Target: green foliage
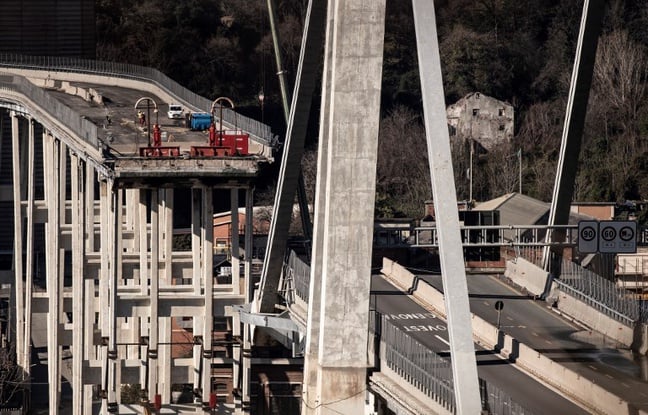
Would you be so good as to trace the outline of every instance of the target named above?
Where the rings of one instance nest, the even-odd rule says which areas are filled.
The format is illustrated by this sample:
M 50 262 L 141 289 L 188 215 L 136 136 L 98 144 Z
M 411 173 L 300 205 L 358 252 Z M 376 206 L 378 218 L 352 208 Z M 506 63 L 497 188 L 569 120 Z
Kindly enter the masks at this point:
M 490 198 L 511 187 L 512 180 L 502 181 L 497 173 L 510 150 L 523 149 L 523 193 L 546 201 L 551 198 L 583 3 L 579 0 L 448 0 L 435 2 L 446 101 L 449 105 L 470 92 L 478 91 L 515 105 L 515 136 L 510 148 L 503 148 L 476 161 L 474 193 L 478 199 Z M 263 88 L 265 96 L 265 122 L 277 113 L 274 132 L 285 128 L 280 108 L 280 99 L 265 0 L 100 0 L 96 2 L 97 18 L 98 59 L 154 66 L 185 86 L 206 97 L 229 96 L 250 116 L 262 117 L 256 95 Z M 577 200 L 606 201 L 648 197 L 648 139 L 648 106 L 645 99 L 648 34 L 648 11 L 643 0 L 607 1 L 603 31 L 600 41 L 575 192 Z M 411 3 L 391 1 L 387 3 L 382 90 L 382 126 L 376 202 L 378 216 L 420 216 L 422 201 L 430 197 L 426 152 L 419 118 L 422 108 Z M 307 0 L 275 0 L 285 70 L 291 80 L 297 66 Z M 455 174 L 460 199 L 468 197 L 465 181 L 465 151 L 457 148 L 452 158 L 462 170 Z M 315 121 L 310 130 L 318 129 Z

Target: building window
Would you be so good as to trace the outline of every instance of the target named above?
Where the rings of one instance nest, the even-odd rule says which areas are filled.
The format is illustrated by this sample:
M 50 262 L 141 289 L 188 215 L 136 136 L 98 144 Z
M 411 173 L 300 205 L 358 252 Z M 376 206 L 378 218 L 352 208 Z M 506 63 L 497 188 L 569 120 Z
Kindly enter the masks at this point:
M 499 111 L 499 116 L 501 117 L 505 116 L 505 110 L 504 108 L 500 108 Z
M 499 124 L 499 131 L 504 131 L 505 129 L 505 125 L 503 124 Z
M 479 109 L 477 108 L 475 108 L 472 110 L 473 116 L 478 116 L 479 114 Z

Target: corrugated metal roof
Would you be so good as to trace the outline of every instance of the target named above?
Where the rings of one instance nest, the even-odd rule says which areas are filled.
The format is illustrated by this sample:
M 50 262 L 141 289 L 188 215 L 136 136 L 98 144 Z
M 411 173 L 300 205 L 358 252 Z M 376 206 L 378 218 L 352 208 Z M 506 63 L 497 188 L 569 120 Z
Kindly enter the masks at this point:
M 546 203 L 528 196 L 516 193 L 511 193 L 483 203 L 477 206 L 475 210 L 487 211 L 492 210 L 498 210 L 500 213 L 500 225 L 533 225 L 538 223 L 549 211 L 550 205 Z

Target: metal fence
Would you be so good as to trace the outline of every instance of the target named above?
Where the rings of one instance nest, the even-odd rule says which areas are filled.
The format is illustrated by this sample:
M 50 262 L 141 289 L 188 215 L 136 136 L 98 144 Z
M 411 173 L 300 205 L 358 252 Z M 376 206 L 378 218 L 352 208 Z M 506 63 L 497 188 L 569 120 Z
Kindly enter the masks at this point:
M 610 281 L 570 260 L 562 257 L 560 261 L 556 261 L 556 254 L 552 252 L 550 263 L 559 268 L 549 271 L 554 275 L 559 275 L 559 279 L 553 279 L 560 289 L 608 316 L 630 327 L 636 322 L 648 322 L 648 313 L 641 312 L 640 301 L 634 298 L 632 293 Z M 522 257 L 542 268 L 542 251 L 532 248 L 525 248 L 518 251 L 518 255 Z
M 0 78 L 0 90 L 15 92 L 27 97 L 38 106 L 40 110 L 47 113 L 56 120 L 70 129 L 77 135 L 95 148 L 98 146 L 97 132 L 97 128 L 93 123 L 88 120 L 83 118 L 77 113 L 68 107 L 64 105 L 50 95 L 21 76 L 8 76 Z M 49 129 L 54 129 L 51 125 Z
M 370 312 L 369 331 L 376 335 L 385 349 L 382 354 L 388 367 L 427 396 L 432 399 L 452 413 L 456 413 L 456 405 L 453 386 L 451 363 L 414 339 L 398 328 L 378 312 Z M 512 415 L 532 415 L 533 413 L 516 402 L 500 388 L 479 378 L 480 395 L 483 414 Z
M 310 266 L 300 258 L 295 252 L 291 250 L 287 260 L 284 264 L 284 291 L 291 293 L 286 295 L 288 302 L 293 293 L 308 304 L 309 298 L 310 270 Z
M 6 67 L 35 70 L 45 70 L 55 72 L 64 72 L 85 73 L 141 80 L 154 83 L 200 111 L 211 112 L 213 101 L 199 95 L 180 85 L 158 70 L 153 68 L 129 64 L 66 57 L 34 56 L 11 54 L 0 54 L 0 67 Z M 223 121 L 238 129 L 245 131 L 250 134 L 250 138 L 265 145 L 271 145 L 275 141 L 269 126 L 247 117 L 240 115 L 228 108 L 222 108 Z

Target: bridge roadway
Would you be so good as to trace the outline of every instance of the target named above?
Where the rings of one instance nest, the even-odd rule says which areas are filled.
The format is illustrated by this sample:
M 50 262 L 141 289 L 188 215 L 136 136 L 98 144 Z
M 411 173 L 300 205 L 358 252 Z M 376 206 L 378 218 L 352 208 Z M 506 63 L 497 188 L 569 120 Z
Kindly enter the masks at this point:
M 537 415 L 574 414 L 587 414 L 588 412 L 560 394 L 526 374 L 522 372 L 509 362 L 491 351 L 476 346 L 478 371 L 479 377 L 503 390 L 517 403 Z M 372 275 L 371 300 L 376 310 L 384 315 L 395 325 L 422 344 L 441 356 L 450 359 L 446 321 L 421 305 L 405 292 L 393 285 L 380 275 Z
M 623 349 L 617 349 L 615 344 L 601 335 L 564 318 L 555 312 L 546 304 L 520 292 L 504 282 L 496 275 L 467 275 L 471 311 L 495 326 L 498 318 L 493 304 L 500 299 L 504 304 L 500 318 L 500 326 L 503 331 L 555 361 L 597 384 L 623 399 L 636 408 L 644 411 L 648 410 L 648 376 L 646 357 L 633 357 L 630 351 Z M 441 275 L 420 275 L 419 277 L 427 282 L 439 291 L 443 292 Z

